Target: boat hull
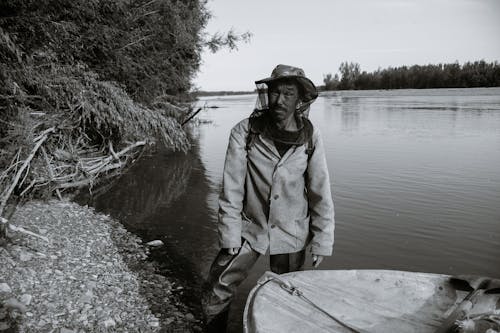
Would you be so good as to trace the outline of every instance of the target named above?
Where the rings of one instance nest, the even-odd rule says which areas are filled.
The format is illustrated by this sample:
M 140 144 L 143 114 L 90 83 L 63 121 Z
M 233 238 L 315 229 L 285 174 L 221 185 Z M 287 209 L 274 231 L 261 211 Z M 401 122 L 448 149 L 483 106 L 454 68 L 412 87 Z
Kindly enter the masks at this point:
M 354 332 L 342 325 L 348 326 L 359 332 L 400 332 L 434 332 L 469 292 L 457 290 L 450 284 L 450 275 L 383 270 L 318 270 L 306 271 L 277 275 L 267 272 L 248 296 L 244 314 L 244 332 L 250 333 L 265 332 Z M 295 292 L 286 287 L 285 283 L 297 288 Z M 494 295 L 493 301 L 498 301 L 498 295 Z

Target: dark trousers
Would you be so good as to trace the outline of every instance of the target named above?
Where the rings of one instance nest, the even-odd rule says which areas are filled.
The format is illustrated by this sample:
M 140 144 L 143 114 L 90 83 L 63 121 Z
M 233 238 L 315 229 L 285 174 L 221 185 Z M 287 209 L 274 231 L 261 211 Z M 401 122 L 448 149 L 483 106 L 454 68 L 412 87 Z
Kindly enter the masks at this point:
M 225 323 L 230 304 L 238 286 L 242 283 L 257 260 L 260 254 L 252 249 L 247 241 L 244 241 L 242 246 L 237 254 L 233 255 L 228 254 L 226 249 L 221 249 L 211 266 L 207 283 L 205 287 L 205 293 L 202 303 L 207 322 L 211 322 L 215 319 Z M 305 260 L 305 249 L 296 253 L 272 255 L 270 257 L 270 267 L 273 272 L 279 274 L 302 270 Z

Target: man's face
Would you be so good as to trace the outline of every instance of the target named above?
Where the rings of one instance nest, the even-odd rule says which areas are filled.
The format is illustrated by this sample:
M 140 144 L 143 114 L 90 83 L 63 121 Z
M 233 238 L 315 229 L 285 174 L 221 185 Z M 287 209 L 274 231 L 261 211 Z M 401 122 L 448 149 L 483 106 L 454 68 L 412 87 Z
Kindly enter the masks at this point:
M 287 119 L 293 116 L 297 105 L 299 101 L 299 92 L 298 88 L 296 84 L 292 82 L 278 82 L 269 86 L 268 90 L 269 106 L 271 114 L 275 121 L 282 121 Z

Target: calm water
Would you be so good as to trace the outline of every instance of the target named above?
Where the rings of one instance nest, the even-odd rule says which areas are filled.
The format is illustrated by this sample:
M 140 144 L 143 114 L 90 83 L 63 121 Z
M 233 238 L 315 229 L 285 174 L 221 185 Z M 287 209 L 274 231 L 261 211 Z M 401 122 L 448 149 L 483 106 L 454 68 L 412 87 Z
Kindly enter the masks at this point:
M 399 90 L 395 91 L 335 92 L 322 94 L 311 108 L 311 121 L 320 128 L 325 144 L 336 211 L 336 226 L 334 255 L 321 264 L 323 269 L 376 268 L 455 274 L 476 274 L 500 277 L 500 88 L 488 89 Z M 195 304 L 200 277 L 204 276 L 217 251 L 216 215 L 223 163 L 230 127 L 250 114 L 255 102 L 255 95 L 240 96 L 204 98 L 200 103 L 219 108 L 201 112 L 200 119 L 213 121 L 191 129 L 195 144 L 192 151 L 186 155 L 161 152 L 140 161 L 105 194 L 95 199 L 94 206 L 116 216 L 146 240 L 160 238 L 167 243 L 166 248 L 156 253 L 156 259 L 167 263 L 173 273 L 194 287 L 186 293 Z M 241 288 L 232 313 L 232 329 L 237 332 L 246 294 L 267 266 L 267 258 L 261 258 L 255 270 Z

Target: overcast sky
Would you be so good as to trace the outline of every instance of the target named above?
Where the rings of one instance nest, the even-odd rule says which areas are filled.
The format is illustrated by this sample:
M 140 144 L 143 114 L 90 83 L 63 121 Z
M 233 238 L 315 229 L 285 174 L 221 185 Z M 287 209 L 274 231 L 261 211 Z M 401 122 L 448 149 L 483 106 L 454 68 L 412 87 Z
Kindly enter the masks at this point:
M 321 86 L 324 74 L 337 72 L 341 61 L 357 61 L 363 70 L 370 71 L 391 66 L 472 61 L 483 59 L 487 61 L 500 61 L 500 0 L 308 0 L 209 0 L 208 6 L 214 16 L 206 28 L 207 33 L 224 32 L 232 28 L 240 33 L 250 31 L 253 35 L 249 44 L 242 44 L 234 51 L 223 50 L 213 54 L 207 50 L 202 54 L 203 63 L 194 84 L 202 90 L 253 90 L 255 80 L 269 76 L 274 66 L 280 63 L 302 67 L 314 83 Z

